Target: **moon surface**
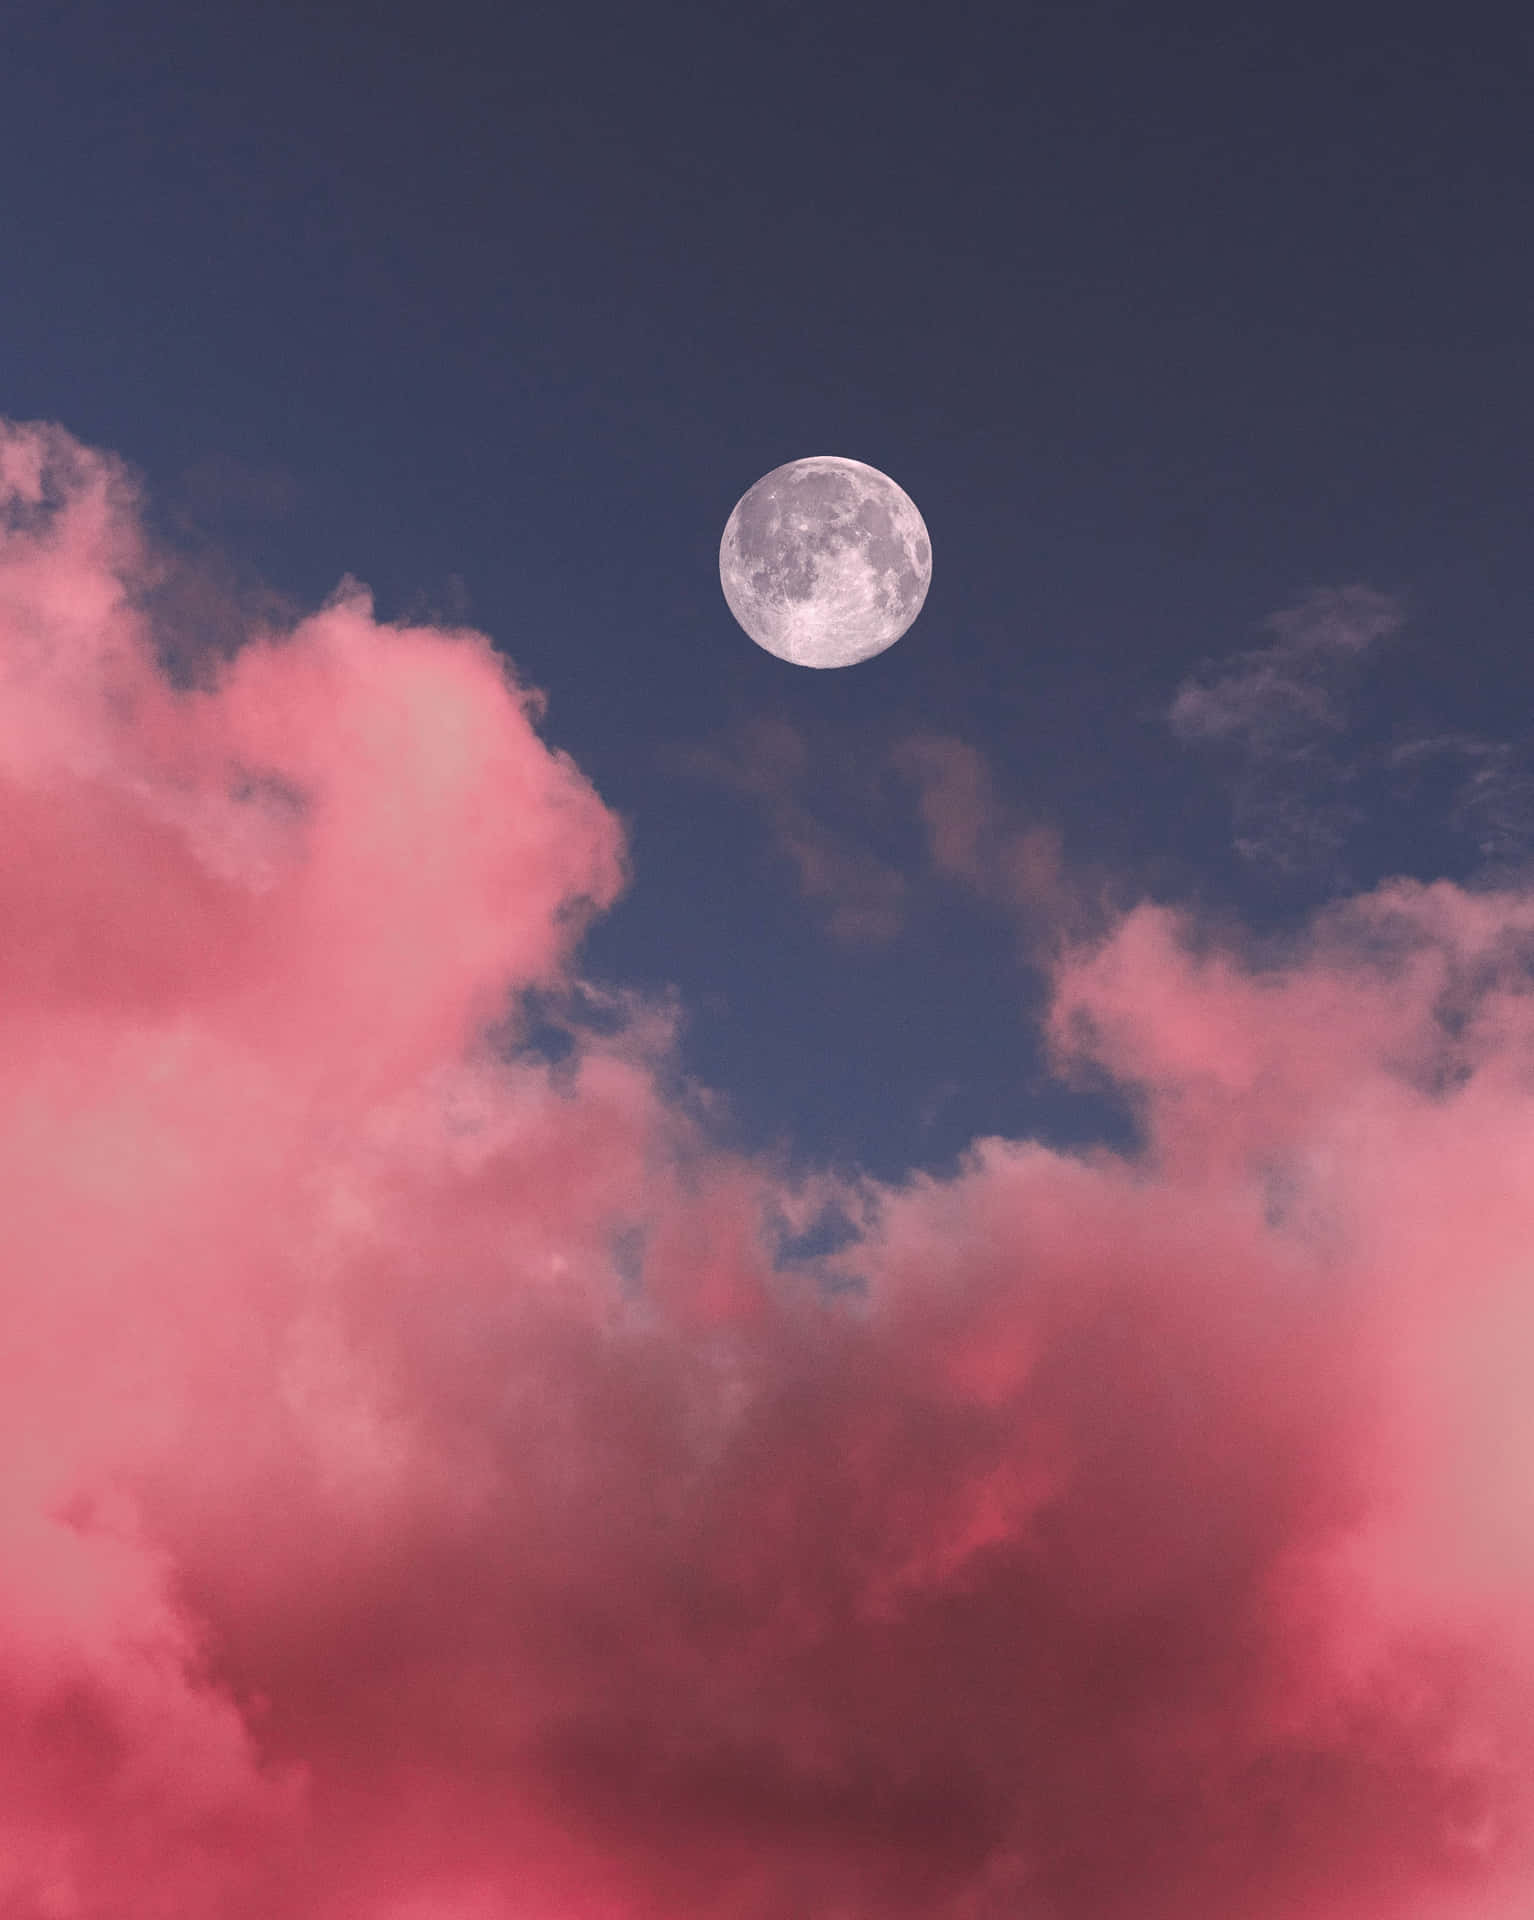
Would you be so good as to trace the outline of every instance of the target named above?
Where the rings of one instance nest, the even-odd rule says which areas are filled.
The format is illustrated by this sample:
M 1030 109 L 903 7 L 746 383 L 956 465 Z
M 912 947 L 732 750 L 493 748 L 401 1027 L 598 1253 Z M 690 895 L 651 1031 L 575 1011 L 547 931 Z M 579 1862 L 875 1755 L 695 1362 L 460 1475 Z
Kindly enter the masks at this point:
M 828 668 L 856 664 L 885 650 L 906 632 L 922 608 L 931 578 L 931 546 L 925 523 L 910 497 L 887 475 L 855 459 L 814 455 L 779 466 L 756 482 L 738 501 L 727 522 L 720 546 L 720 583 L 733 616 L 753 641 L 779 658 L 803 667 Z

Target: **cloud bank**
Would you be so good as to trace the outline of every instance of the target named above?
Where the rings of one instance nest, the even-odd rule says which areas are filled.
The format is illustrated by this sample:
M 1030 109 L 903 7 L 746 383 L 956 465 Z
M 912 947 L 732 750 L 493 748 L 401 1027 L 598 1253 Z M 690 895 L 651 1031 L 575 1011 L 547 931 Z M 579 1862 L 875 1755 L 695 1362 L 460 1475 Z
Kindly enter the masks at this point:
M 1144 1145 L 1128 1158 L 986 1139 L 953 1179 L 786 1189 L 772 1169 L 723 1152 L 663 1091 L 669 1036 L 659 1015 L 586 1035 L 558 1071 L 516 1046 L 519 996 L 573 986 L 581 928 L 624 884 L 620 827 L 585 780 L 538 732 L 539 705 L 480 634 L 377 622 L 361 588 L 173 686 L 157 660 L 152 555 L 124 472 L 52 427 L 0 437 L 0 1428 L 0 1913 L 13 1920 L 1164 1920 L 1514 1920 L 1534 1895 L 1534 1510 L 1530 1509 L 1534 1086 L 1534 902 L 1403 882 L 1330 910 L 1287 952 L 1239 950 L 1151 903 L 1054 957 L 1049 1031 L 1061 1072 L 1109 1077 L 1136 1101 Z M 994 858 L 965 826 L 971 768 L 949 747 L 923 764 L 932 826 L 958 869 Z M 834 1202 L 858 1235 L 817 1271 L 779 1270 L 770 1222 L 808 1224 Z M 1018 845 L 1030 898 L 1056 870 Z

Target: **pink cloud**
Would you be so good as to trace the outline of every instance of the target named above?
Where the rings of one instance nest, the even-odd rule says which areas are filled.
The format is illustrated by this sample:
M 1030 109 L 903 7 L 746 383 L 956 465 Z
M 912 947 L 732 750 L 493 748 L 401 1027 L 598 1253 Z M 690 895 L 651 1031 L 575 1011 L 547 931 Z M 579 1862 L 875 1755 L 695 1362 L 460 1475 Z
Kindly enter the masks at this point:
M 961 741 L 939 736 L 921 736 L 902 743 L 894 755 L 895 766 L 916 783 L 919 809 L 936 868 L 1011 906 L 1057 912 L 1062 903 L 1061 850 L 1058 833 L 1044 825 L 1025 827 L 1007 818 L 996 796 L 989 767 L 978 750 Z
M 783 720 L 757 715 L 725 745 L 691 749 L 678 757 L 679 770 L 714 781 L 749 797 L 762 811 L 775 853 L 792 867 L 802 894 L 824 911 L 827 931 L 838 941 L 853 945 L 880 943 L 894 938 L 904 925 L 908 891 L 905 877 L 853 835 L 832 826 L 802 795 L 810 769 L 810 749 L 802 734 Z
M 932 869 L 1015 918 L 1027 960 L 1050 967 L 1070 941 L 1080 941 L 1109 923 L 1116 883 L 1105 870 L 1094 874 L 1084 861 L 1067 865 L 1062 837 L 1052 824 L 1026 819 L 1001 796 L 987 758 L 969 743 L 945 736 L 921 735 L 902 740 L 891 755 L 895 771 L 912 783 Z
M 615 819 L 537 729 L 538 706 L 477 634 L 379 623 L 356 587 L 286 634 L 258 633 L 195 689 L 162 678 L 140 590 L 151 568 L 124 475 L 52 428 L 0 436 L 0 1157 L 5 1245 L 0 1280 L 0 1911 L 19 1920 L 714 1920 L 826 1914 L 857 1920 L 1445 1920 L 1522 1915 L 1531 1893 L 1534 1548 L 1524 1367 L 1531 1327 L 1529 903 L 1401 884 L 1323 917 L 1305 949 L 1265 957 L 1149 905 L 1057 956 L 1050 1033 L 1062 1063 L 1133 1088 L 1146 1146 L 1129 1159 L 983 1140 L 954 1179 L 785 1192 L 772 1170 L 723 1153 L 661 1094 L 662 1016 L 585 1043 L 566 1081 L 487 1044 L 518 988 L 570 981 L 582 922 L 623 884 Z M 835 1197 L 863 1226 L 842 1261 L 866 1286 L 833 1302 L 772 1263 L 768 1216 L 808 1219 Z M 951 777 L 936 818 L 955 863 L 992 858 Z M 624 1234 L 644 1246 L 637 1289 L 614 1248 Z

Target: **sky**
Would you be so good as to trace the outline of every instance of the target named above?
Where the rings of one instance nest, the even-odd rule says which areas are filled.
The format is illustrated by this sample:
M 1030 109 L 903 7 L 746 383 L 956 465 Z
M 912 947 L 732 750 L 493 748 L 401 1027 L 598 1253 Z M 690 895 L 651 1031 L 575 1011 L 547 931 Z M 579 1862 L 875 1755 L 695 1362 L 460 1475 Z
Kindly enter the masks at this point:
M 25 1920 L 1524 1920 L 1534 1902 L 1534 1203 L 1533 258 L 1534 36 L 1512 8 L 1414 22 L 1399 9 L 1028 6 L 489 7 L 13 0 L 0 29 L 0 1915 Z M 750 643 L 723 603 L 717 547 L 733 503 L 770 468 L 824 452 L 868 461 L 910 493 L 932 534 L 932 590 L 908 634 L 856 668 L 798 669 Z

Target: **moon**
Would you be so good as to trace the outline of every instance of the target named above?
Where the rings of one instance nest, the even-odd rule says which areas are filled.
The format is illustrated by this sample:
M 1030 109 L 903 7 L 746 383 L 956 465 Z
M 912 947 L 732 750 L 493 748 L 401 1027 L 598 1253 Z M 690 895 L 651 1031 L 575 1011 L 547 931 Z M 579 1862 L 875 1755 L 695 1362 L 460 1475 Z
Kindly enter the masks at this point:
M 801 667 L 826 668 L 852 665 L 885 651 L 907 631 L 923 607 L 931 577 L 931 544 L 923 518 L 907 494 L 887 475 L 855 459 L 814 455 L 784 464 L 759 479 L 738 501 L 726 524 L 720 547 L 720 582 L 732 615 L 753 641 L 779 658 Z

